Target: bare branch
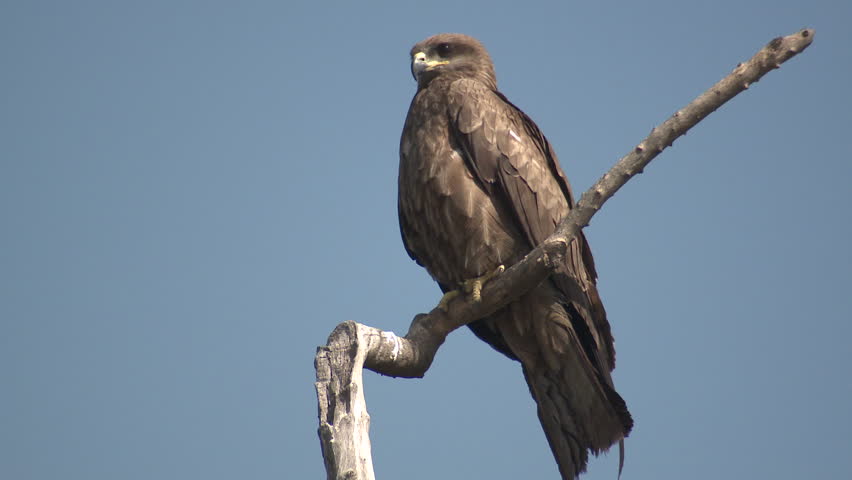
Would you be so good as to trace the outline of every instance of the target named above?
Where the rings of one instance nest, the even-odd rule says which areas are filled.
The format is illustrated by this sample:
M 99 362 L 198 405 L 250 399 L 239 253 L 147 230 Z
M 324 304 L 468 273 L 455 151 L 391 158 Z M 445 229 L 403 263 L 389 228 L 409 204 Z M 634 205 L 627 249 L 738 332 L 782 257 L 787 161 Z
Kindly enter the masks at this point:
M 370 348 L 363 333 L 369 328 L 350 321 L 337 326 L 329 338 L 327 346 L 319 347 L 315 359 L 317 381 L 316 385 L 319 407 L 320 426 L 318 432 L 320 437 L 328 479 L 374 480 L 369 437 L 369 418 L 363 393 L 362 370 L 365 355 Z
M 642 171 L 650 161 L 704 118 L 769 72 L 808 47 L 813 40 L 814 30 L 805 29 L 791 35 L 774 39 L 746 62 L 739 65 L 728 75 L 656 128 L 628 154 L 623 157 L 581 197 L 580 201 L 562 221 L 554 234 L 533 250 L 521 261 L 484 285 L 479 303 L 462 296 L 454 297 L 445 311 L 437 307 L 427 314 L 416 315 L 405 337 L 349 321 L 338 326 L 330 337 L 327 346 L 319 347 L 316 360 L 320 424 L 319 431 L 329 479 L 373 480 L 368 432 L 369 422 L 361 380 L 362 366 L 384 375 L 404 377 L 422 377 L 428 369 L 439 347 L 453 330 L 495 312 L 539 284 L 560 265 L 570 242 L 589 222 L 594 214 L 631 178 Z

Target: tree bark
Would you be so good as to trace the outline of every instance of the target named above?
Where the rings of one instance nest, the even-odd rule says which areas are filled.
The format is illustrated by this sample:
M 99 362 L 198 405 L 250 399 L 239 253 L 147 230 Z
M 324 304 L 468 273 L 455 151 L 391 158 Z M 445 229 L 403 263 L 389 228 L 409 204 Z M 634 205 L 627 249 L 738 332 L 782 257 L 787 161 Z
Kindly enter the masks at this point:
M 419 314 L 412 320 L 408 333 L 403 337 L 351 321 L 338 325 L 329 337 L 327 345 L 318 347 L 315 362 L 317 377 L 316 385 L 319 407 L 319 433 L 328 480 L 374 480 L 369 437 L 369 419 L 363 392 L 362 367 L 384 375 L 413 378 L 423 376 L 431 364 L 438 349 L 451 331 L 498 310 L 539 284 L 561 263 L 571 239 L 587 226 L 593 215 L 631 178 L 642 171 L 652 159 L 704 118 L 769 72 L 808 47 L 813 40 L 814 30 L 805 29 L 788 36 L 775 38 L 746 62 L 738 65 L 732 72 L 656 128 L 628 154 L 623 157 L 587 191 L 550 237 L 528 254 L 523 260 L 485 284 L 478 302 L 459 294 L 443 308 L 436 307 L 427 314 Z

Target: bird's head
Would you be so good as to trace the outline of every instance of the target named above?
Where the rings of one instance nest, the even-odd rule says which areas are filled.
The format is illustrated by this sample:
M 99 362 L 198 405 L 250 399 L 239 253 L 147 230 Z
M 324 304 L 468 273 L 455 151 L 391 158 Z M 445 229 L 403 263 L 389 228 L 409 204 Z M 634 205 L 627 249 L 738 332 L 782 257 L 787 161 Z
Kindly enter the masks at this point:
M 439 77 L 450 76 L 454 78 L 475 78 L 496 90 L 496 78 L 491 58 L 482 44 L 472 37 L 461 34 L 444 33 L 432 36 L 416 44 L 411 51 L 411 71 L 418 84 L 419 88 L 423 88 L 434 79 Z

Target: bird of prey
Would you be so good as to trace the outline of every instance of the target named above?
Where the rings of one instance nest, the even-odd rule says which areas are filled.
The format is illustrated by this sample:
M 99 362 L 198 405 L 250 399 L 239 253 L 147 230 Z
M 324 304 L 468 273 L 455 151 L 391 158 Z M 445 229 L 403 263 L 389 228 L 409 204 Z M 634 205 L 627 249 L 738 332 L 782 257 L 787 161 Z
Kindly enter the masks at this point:
M 498 91 L 492 60 L 480 41 L 462 34 L 438 34 L 416 44 L 411 51 L 411 70 L 417 82 L 417 91 L 411 103 L 401 136 L 398 208 L 401 233 L 407 253 L 428 271 L 444 292 L 467 289 L 494 274 L 503 265 L 511 266 L 556 230 L 557 223 L 575 206 L 572 192 L 551 145 L 533 121 Z M 570 245 L 563 265 L 546 281 L 496 313 L 468 325 L 477 336 L 508 357 L 520 361 L 544 431 L 563 478 L 572 480 L 585 470 L 589 451 L 596 455 L 618 442 L 623 451 L 623 440 L 631 430 L 632 420 L 624 401 L 614 388 L 611 375 L 615 362 L 613 338 L 596 286 L 596 274 L 591 251 L 582 233 Z

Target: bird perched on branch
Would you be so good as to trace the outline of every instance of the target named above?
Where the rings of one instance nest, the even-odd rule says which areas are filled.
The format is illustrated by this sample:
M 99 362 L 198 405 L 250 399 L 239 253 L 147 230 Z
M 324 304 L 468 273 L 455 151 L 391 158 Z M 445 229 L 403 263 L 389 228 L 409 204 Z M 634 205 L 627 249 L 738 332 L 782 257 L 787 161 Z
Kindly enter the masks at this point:
M 493 64 L 481 42 L 462 34 L 439 34 L 416 44 L 411 51 L 411 70 L 418 84 L 401 136 L 398 205 L 401 234 L 408 254 L 427 270 L 448 296 L 458 291 L 476 297 L 484 281 L 522 259 L 524 255 L 549 236 L 574 204 L 571 189 L 551 145 L 533 121 L 498 91 Z M 589 451 L 596 455 L 619 442 L 623 458 L 623 440 L 631 430 L 632 420 L 624 401 L 614 389 L 611 372 L 615 364 L 613 337 L 598 293 L 593 258 L 585 237 L 581 234 L 571 242 L 563 266 L 546 281 L 496 313 L 468 325 L 477 336 L 508 357 L 520 361 L 526 381 L 538 407 L 538 415 L 563 479 L 573 479 L 585 470 Z

